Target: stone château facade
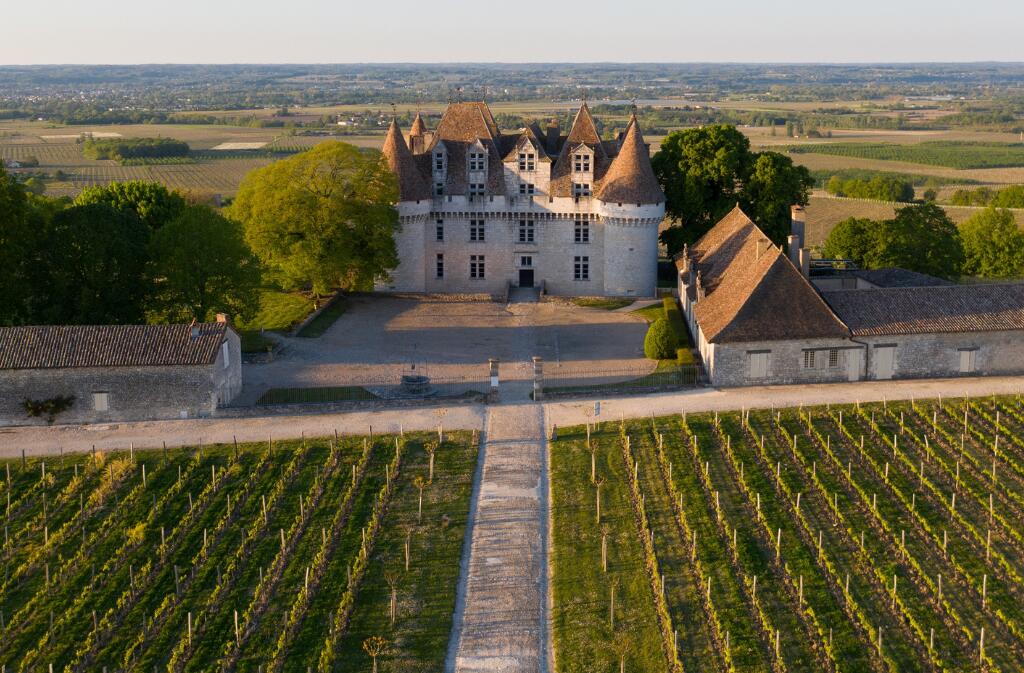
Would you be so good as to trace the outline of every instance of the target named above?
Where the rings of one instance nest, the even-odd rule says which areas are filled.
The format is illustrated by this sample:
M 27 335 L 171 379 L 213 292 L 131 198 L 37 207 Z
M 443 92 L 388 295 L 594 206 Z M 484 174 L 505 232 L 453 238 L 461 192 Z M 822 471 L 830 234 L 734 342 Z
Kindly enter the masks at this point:
M 567 135 L 561 135 L 556 123 L 542 129 L 535 123 L 515 133 L 501 133 L 487 105 L 481 102 L 450 103 L 436 129 L 430 132 L 418 115 L 406 140 L 395 121 L 390 127 L 382 150 L 399 181 L 401 231 L 395 236 L 400 263 L 380 289 L 400 292 L 502 294 L 510 287 L 542 287 L 549 294 L 571 296 L 654 296 L 656 289 L 658 227 L 663 218 L 665 198 L 655 178 L 646 145 L 634 115 L 617 141 L 602 141 L 586 103 L 581 106 Z

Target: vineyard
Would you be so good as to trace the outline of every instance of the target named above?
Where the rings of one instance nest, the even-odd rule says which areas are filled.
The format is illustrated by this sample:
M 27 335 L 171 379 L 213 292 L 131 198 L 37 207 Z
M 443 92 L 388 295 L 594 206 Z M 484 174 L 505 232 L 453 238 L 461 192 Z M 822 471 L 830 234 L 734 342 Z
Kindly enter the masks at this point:
M 553 539 L 553 631 L 556 668 L 560 672 L 626 669 L 636 671 L 867 671 L 1019 671 L 1024 645 L 1024 407 L 1018 398 L 954 399 L 694 415 L 600 424 L 560 431 L 551 447 Z
M 447 647 L 476 453 L 475 441 L 467 433 L 421 434 L 399 436 L 347 437 L 242 445 L 197 446 L 186 449 L 85 454 L 9 461 L 0 468 L 5 502 L 2 586 L 0 590 L 0 664 L 4 671 L 266 671 L 361 671 L 369 669 L 372 648 L 383 671 L 436 671 L 442 667 Z M 363 648 L 374 638 L 380 646 Z
M 895 161 L 947 167 L 957 169 L 980 169 L 1024 166 L 1024 144 L 1013 144 L 984 142 L 933 141 L 911 144 L 865 143 L 817 143 L 787 147 L 789 152 L 798 154 L 811 153 L 887 161 Z

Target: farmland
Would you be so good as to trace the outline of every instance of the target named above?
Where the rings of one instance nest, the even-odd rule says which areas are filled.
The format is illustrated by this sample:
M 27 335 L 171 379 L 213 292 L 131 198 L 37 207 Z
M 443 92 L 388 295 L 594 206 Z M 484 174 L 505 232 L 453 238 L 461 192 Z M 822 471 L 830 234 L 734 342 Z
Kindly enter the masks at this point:
M 1024 503 L 1024 406 L 1018 398 L 953 399 L 677 416 L 563 429 L 551 446 L 553 537 L 553 633 L 557 671 L 610 670 L 622 655 L 629 670 L 716 671 L 1016 671 L 1024 648 L 1022 580 L 1024 541 L 1019 529 Z M 613 609 L 611 587 L 618 588 Z
M 207 671 L 211 670 L 322 671 L 364 670 L 369 662 L 360 645 L 375 635 L 388 641 L 383 670 L 434 671 L 442 665 L 447 644 L 476 450 L 468 433 L 454 433 L 439 443 L 437 435 L 346 437 L 232 446 L 196 446 L 185 449 L 86 454 L 6 462 L 3 467 L 5 499 L 4 581 L 0 593 L 1 664 L 10 670 L 99 671 Z
M 959 169 L 1018 167 L 1024 166 L 1024 144 L 1005 144 L 974 142 L 929 141 L 916 144 L 901 145 L 876 143 L 810 143 L 788 148 L 791 153 L 814 153 L 933 165 Z

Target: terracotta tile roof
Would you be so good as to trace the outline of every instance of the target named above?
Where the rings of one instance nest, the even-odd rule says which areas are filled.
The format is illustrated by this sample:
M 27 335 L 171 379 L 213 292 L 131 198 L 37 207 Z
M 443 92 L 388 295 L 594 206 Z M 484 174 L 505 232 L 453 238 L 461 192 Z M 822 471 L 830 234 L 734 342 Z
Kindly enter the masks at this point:
M 53 369 L 87 367 L 99 367 L 203 365 L 214 363 L 227 329 L 226 323 L 205 323 L 195 325 L 198 335 L 192 336 L 192 326 L 186 324 L 170 325 L 44 326 L 0 327 L 0 370 L 29 369 Z
M 1024 330 L 1024 284 L 997 284 L 993 285 L 961 285 L 918 287 L 899 287 L 862 290 L 842 290 L 823 292 L 823 296 L 835 312 L 857 336 L 871 336 L 992 331 L 1013 331 Z
M 634 114 L 631 119 L 618 151 L 605 176 L 600 191 L 596 194 L 600 200 L 609 203 L 657 204 L 665 201 L 665 197 L 655 176 L 651 165 L 649 149 L 645 144 Z
M 700 275 L 706 296 L 695 305 L 695 316 L 706 339 L 713 343 L 733 343 L 815 338 L 846 338 L 850 333 L 809 282 L 786 256 L 782 254 L 747 216 L 738 207 L 696 243 L 690 254 Z
M 400 193 L 400 200 L 405 201 L 425 200 L 431 198 L 431 191 L 411 153 L 395 119 L 391 121 L 382 150 L 391 170 L 396 176 L 398 180 Z
M 418 112 L 411 126 L 410 132 L 409 136 L 422 136 L 427 131 L 426 126 L 420 114 Z

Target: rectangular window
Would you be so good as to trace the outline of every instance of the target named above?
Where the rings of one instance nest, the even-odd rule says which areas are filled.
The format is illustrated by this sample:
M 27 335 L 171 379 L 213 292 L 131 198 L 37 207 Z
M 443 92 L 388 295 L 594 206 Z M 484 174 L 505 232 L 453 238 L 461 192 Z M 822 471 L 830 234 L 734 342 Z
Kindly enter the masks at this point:
M 816 359 L 816 355 L 815 351 L 811 350 L 803 351 L 803 369 L 815 369 Z
M 768 377 L 770 351 L 760 351 L 756 352 L 748 352 L 748 366 L 749 378 L 754 379 L 763 379 Z
M 485 169 L 485 155 L 482 153 L 474 153 L 469 154 L 469 171 L 481 171 Z
M 520 261 L 520 266 L 526 268 L 532 267 L 532 256 L 521 256 Z
M 470 255 L 470 278 L 475 279 L 485 279 L 485 255 Z
M 485 192 L 485 185 L 482 183 L 469 183 L 469 195 L 471 199 L 476 196 L 483 196 Z
M 834 369 L 838 368 L 840 364 L 839 349 L 829 349 L 828 356 L 828 366 L 830 369 Z
M 519 195 L 531 195 L 535 194 L 535 185 L 531 183 L 520 183 L 519 188 Z
M 440 196 L 444 195 L 444 182 L 438 182 L 434 184 L 434 196 Z
M 590 184 L 584 183 L 573 183 L 573 196 L 575 197 L 590 196 L 591 192 L 591 188 Z
M 444 278 L 444 256 L 441 252 L 436 255 L 436 278 Z
M 590 231 L 589 222 L 582 220 L 576 220 L 574 224 L 574 242 L 580 244 L 590 243 Z
M 470 220 L 470 242 L 481 242 L 485 241 L 485 224 L 484 220 Z
M 574 279 L 578 281 L 586 281 L 590 280 L 589 271 L 589 256 L 574 256 Z
M 574 154 L 574 172 L 590 172 L 591 168 L 591 157 L 586 154 Z
M 222 352 L 223 368 L 227 369 L 230 365 L 230 351 L 228 341 L 224 341 L 221 348 Z
M 519 167 L 519 171 L 531 171 L 535 170 L 535 155 L 532 153 L 519 153 L 518 157 Z
M 977 370 L 977 349 L 961 349 L 958 351 L 959 355 L 959 369 L 960 373 L 975 373 Z
M 93 392 L 93 398 L 94 410 L 100 412 L 105 412 L 109 410 L 109 392 Z
M 519 230 L 518 241 L 521 243 L 533 243 L 535 239 L 535 229 L 534 220 L 519 220 Z
M 436 241 L 443 242 L 444 240 L 444 219 L 436 219 L 436 229 L 435 233 L 436 237 Z
M 442 172 L 444 171 L 444 154 L 439 152 L 440 153 L 435 153 L 434 157 L 435 161 L 434 166 L 435 171 Z

